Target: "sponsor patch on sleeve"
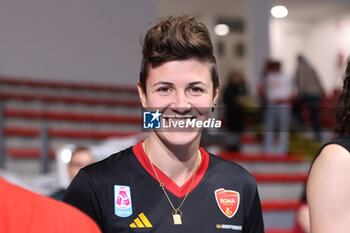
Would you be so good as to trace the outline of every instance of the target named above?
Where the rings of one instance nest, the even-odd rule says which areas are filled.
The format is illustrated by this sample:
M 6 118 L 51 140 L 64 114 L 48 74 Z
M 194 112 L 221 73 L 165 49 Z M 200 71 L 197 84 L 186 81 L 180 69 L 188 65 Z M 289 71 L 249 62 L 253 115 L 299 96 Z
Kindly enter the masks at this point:
M 117 215 L 119 217 L 127 217 L 131 216 L 133 212 L 132 209 L 132 204 L 130 187 L 129 186 L 115 185 L 114 188 L 114 197 L 115 215 Z

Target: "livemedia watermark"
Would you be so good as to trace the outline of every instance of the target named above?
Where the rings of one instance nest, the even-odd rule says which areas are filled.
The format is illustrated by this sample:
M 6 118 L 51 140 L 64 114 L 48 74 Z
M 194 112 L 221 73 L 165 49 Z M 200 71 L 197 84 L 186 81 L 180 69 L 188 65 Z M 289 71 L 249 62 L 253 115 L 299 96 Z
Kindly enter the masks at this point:
M 205 129 L 214 128 L 218 129 L 222 127 L 222 121 L 211 117 L 206 118 L 200 115 L 187 113 L 182 114 L 176 113 L 162 113 L 158 110 L 154 111 L 143 111 L 143 129 L 160 129 L 164 130 L 169 129 L 180 129 L 178 130 L 185 129 Z

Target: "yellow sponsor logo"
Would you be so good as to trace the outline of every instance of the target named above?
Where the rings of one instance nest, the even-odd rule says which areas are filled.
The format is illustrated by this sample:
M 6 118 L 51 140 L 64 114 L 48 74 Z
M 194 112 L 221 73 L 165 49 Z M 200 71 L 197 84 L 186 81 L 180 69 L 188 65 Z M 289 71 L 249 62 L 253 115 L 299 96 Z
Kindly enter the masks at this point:
M 137 217 L 130 225 L 129 224 L 130 228 L 151 228 L 153 227 L 149 220 L 147 218 L 144 213 L 142 213 L 138 215 L 138 219 Z

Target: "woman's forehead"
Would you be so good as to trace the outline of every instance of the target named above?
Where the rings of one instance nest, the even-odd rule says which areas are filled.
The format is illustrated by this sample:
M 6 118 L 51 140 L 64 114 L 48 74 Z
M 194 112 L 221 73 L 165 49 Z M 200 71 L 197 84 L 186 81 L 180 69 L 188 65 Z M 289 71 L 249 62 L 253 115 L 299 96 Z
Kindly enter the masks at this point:
M 208 64 L 194 60 L 186 60 L 182 61 L 169 61 L 155 67 L 150 67 L 149 74 L 146 82 L 153 83 L 161 81 L 166 81 L 176 83 L 181 83 L 185 82 L 188 83 L 197 82 L 201 82 L 206 83 L 211 82 L 211 76 L 210 67 Z

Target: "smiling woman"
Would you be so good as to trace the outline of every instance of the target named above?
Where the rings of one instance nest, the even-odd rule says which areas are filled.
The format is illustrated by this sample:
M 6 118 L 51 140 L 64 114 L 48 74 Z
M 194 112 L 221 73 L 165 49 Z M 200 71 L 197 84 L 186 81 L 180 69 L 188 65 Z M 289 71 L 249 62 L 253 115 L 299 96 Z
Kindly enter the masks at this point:
M 140 82 L 138 86 L 139 88 L 140 97 L 142 104 L 145 109 L 158 109 L 164 114 L 170 116 L 181 116 L 188 115 L 193 116 L 196 120 L 205 121 L 210 117 L 211 109 L 214 105 L 218 96 L 218 86 L 213 92 L 213 83 L 211 79 L 210 71 L 208 65 L 194 59 L 181 61 L 170 61 L 154 67 L 149 68 L 145 89 L 142 88 Z M 146 141 L 151 141 L 160 146 L 165 145 L 176 145 L 185 147 L 195 142 L 199 143 L 201 130 L 189 130 L 181 131 L 176 128 L 172 131 L 160 129 L 150 133 L 150 137 Z M 168 126 L 173 122 L 180 120 L 183 121 L 183 117 L 165 117 Z M 194 154 L 198 148 L 190 148 L 193 150 L 185 153 Z M 150 154 L 150 158 L 153 162 L 153 154 L 153 150 Z M 151 147 L 158 151 L 162 148 Z
M 204 233 L 223 232 L 223 229 L 233 229 L 237 232 L 264 233 L 260 201 L 255 180 L 245 169 L 234 163 L 223 160 L 207 152 L 199 146 L 203 125 L 196 130 L 190 130 L 179 126 L 183 121 L 208 122 L 219 93 L 219 82 L 211 40 L 206 26 L 190 16 L 168 17 L 148 30 L 143 43 L 143 57 L 138 88 L 141 104 L 146 111 L 155 111 L 150 118 L 158 118 L 160 113 L 165 122 L 175 125 L 174 130 L 152 129 L 147 139 L 130 148 L 115 154 L 104 160 L 81 170 L 68 189 L 65 201 L 83 210 L 95 220 L 104 232 L 133 232 L 139 228 L 157 233 L 172 232 L 199 232 Z

